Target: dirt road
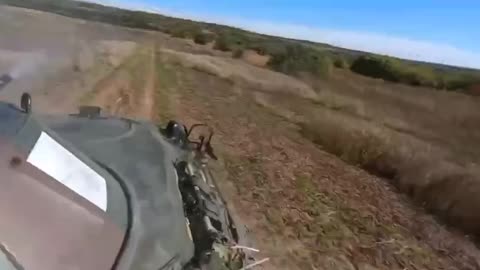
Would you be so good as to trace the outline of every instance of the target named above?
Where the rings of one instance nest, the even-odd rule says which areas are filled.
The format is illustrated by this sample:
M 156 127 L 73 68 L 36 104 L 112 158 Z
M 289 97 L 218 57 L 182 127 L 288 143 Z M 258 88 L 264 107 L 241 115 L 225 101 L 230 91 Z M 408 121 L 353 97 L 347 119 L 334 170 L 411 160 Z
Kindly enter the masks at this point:
M 155 49 L 153 44 L 146 44 L 139 48 L 129 56 L 126 59 L 121 65 L 97 83 L 90 92 L 84 94 L 79 103 L 97 106 L 101 107 L 107 114 L 148 120 L 154 117 L 155 100 L 154 96 L 156 79 L 155 67 L 156 58 Z
M 15 80 L 0 92 L 0 100 L 6 100 L 12 102 L 17 102 L 23 92 L 30 92 L 34 100 L 34 110 L 43 113 L 65 113 L 76 109 L 77 101 L 80 97 L 89 91 L 103 78 L 109 74 L 129 55 L 134 51 L 137 42 L 142 41 L 141 33 L 134 32 L 111 26 L 70 19 L 65 17 L 41 12 L 4 6 L 0 6 L 0 74 L 8 73 L 15 74 Z

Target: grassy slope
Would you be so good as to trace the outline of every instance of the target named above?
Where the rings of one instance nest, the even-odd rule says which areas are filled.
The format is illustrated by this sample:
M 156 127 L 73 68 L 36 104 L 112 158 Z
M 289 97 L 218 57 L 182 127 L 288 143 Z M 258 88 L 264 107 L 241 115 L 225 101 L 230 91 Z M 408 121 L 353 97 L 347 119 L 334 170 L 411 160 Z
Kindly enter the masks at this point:
M 347 162 L 360 167 L 374 174 L 390 179 L 400 190 L 409 194 L 421 205 L 442 217 L 447 221 L 473 234 L 478 234 L 480 227 L 476 196 L 472 195 L 480 188 L 479 172 L 480 150 L 475 142 L 480 141 L 480 131 L 477 124 L 480 119 L 477 108 L 480 104 L 476 99 L 457 93 L 443 91 L 433 92 L 426 88 L 416 88 L 363 77 L 344 70 L 336 69 L 328 79 L 311 78 L 305 81 L 312 86 L 317 93 L 300 96 L 299 85 L 283 82 L 281 87 L 274 85 L 282 78 L 270 76 L 265 70 L 254 71 L 257 76 L 245 76 L 240 60 L 236 62 L 229 59 L 198 55 L 194 56 L 177 53 L 172 55 L 182 56 L 183 60 L 178 62 L 184 65 L 225 79 L 233 83 L 238 82 L 240 89 L 246 82 L 257 87 L 260 92 L 256 94 L 254 100 L 274 114 L 291 123 L 298 125 L 304 136 L 319 145 L 325 150 L 338 156 Z M 261 78 L 265 80 L 260 83 L 257 79 Z M 189 60 L 190 64 L 182 63 Z
M 161 70 L 168 66 L 168 89 L 159 88 L 163 99 L 174 94 L 176 102 L 167 109 L 169 114 L 190 124 L 198 122 L 208 122 L 217 130 L 216 147 L 220 152 L 222 166 L 216 166 L 215 173 L 225 175 L 227 181 L 222 184 L 232 186 L 229 196 L 256 236 L 260 249 L 273 259 L 273 269 L 338 269 L 376 269 L 367 267 L 375 266 L 382 269 L 474 269 L 473 252 L 455 240 L 450 233 L 419 211 L 412 211 L 411 206 L 380 180 L 344 164 L 321 151 L 298 133 L 296 122 L 278 112 L 285 106 L 275 108 L 256 102 L 259 93 L 272 99 L 273 104 L 282 105 L 281 95 L 262 92 L 257 85 L 241 82 L 234 78 L 222 79 L 215 74 L 182 66 L 165 55 L 157 58 Z M 292 107 L 301 107 L 309 111 L 315 109 L 318 105 L 302 98 L 283 96 Z M 318 131 L 339 126 L 317 126 Z M 337 135 L 346 131 L 338 130 Z

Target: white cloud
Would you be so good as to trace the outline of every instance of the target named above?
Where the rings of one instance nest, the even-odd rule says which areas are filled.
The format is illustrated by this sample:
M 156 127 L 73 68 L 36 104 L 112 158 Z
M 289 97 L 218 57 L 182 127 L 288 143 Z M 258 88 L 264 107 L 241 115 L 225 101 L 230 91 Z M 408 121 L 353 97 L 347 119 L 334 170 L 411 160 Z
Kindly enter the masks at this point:
M 329 29 L 310 27 L 299 25 L 238 18 L 226 17 L 208 14 L 197 14 L 173 11 L 123 0 L 89 0 L 107 5 L 113 5 L 124 8 L 147 11 L 176 17 L 209 22 L 233 26 L 260 33 L 325 43 L 345 48 L 376 53 L 408 59 L 475 68 L 480 68 L 480 52 L 473 52 L 456 47 L 448 44 L 417 40 L 385 34 L 333 29 Z

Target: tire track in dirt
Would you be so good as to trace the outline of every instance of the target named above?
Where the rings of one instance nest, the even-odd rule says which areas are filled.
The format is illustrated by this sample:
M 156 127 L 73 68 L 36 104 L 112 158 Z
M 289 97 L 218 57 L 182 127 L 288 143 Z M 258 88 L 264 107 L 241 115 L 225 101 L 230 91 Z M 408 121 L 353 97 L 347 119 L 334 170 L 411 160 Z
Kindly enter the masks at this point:
M 153 45 L 146 45 L 133 55 L 118 69 L 113 72 L 99 83 L 94 89 L 91 94 L 90 101 L 86 104 L 100 107 L 108 114 L 122 117 L 126 117 L 149 120 L 153 118 L 155 105 L 154 95 L 155 91 L 155 55 Z M 131 70 L 137 70 L 134 75 Z M 144 59 L 148 61 L 140 61 Z
M 146 75 L 146 84 L 144 90 L 142 91 L 141 104 L 139 107 L 139 110 L 137 114 L 138 117 L 146 119 L 154 119 L 155 101 L 156 78 L 155 80 L 156 73 L 156 55 L 154 47 L 150 48 L 149 56 L 148 67 Z
M 129 85 L 129 74 L 123 70 L 118 70 L 120 71 L 115 71 L 109 76 L 97 85 L 94 91 L 98 93 L 91 102 L 88 102 L 88 105 L 99 106 L 106 112 L 110 114 L 115 115 L 122 114 L 121 109 L 125 110 L 125 108 L 129 103 L 129 97 L 125 90 Z

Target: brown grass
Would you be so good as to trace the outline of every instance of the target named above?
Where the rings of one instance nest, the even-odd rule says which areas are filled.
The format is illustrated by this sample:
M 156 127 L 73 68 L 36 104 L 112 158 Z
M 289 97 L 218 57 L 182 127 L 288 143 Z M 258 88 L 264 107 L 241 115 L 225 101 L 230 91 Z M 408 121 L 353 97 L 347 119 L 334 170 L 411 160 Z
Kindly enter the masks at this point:
M 260 91 L 252 94 L 255 102 L 282 118 L 299 125 L 301 133 L 327 151 L 336 155 L 347 162 L 362 168 L 373 174 L 389 179 L 399 190 L 408 194 L 421 206 L 471 234 L 480 234 L 480 200 L 476 195 L 480 188 L 480 170 L 477 166 L 480 156 L 480 135 L 480 128 L 476 126 L 480 121 L 480 114 L 477 110 L 480 102 L 474 98 L 459 94 L 405 86 L 362 77 L 346 71 L 337 70 L 329 80 L 309 79 L 305 81 L 316 90 L 315 94 L 300 91 L 289 82 L 277 87 L 278 80 L 267 80 L 258 84 L 258 76 L 249 76 L 253 70 L 261 72 L 263 78 L 274 78 L 270 71 L 245 66 L 239 62 L 208 56 L 166 52 L 170 55 L 174 55 L 180 65 L 226 79 L 233 85 L 252 87 Z
M 479 127 L 473 123 L 480 123 L 480 113 L 476 109 L 479 104 L 477 100 L 462 95 L 421 89 L 411 89 L 404 87 L 403 92 L 398 92 L 397 86 L 372 80 L 363 83 L 358 81 L 350 85 L 338 81 L 328 82 L 329 88 L 324 87 L 319 95 L 320 99 L 316 102 L 317 108 L 310 106 L 307 110 L 316 112 L 307 121 L 299 123 L 302 134 L 329 152 L 376 175 L 390 179 L 395 186 L 412 197 L 418 203 L 447 221 L 471 234 L 480 235 L 480 196 L 480 171 L 478 167 L 480 152 L 478 147 L 479 137 Z
M 480 231 L 480 215 L 478 215 L 480 200 L 477 194 L 480 190 L 480 181 L 477 170 L 455 164 L 439 157 L 440 153 L 427 148 L 421 149 L 421 144 L 414 145 L 398 136 L 394 139 L 387 137 L 388 131 L 379 132 L 374 129 L 353 129 L 343 122 L 333 121 L 333 119 L 325 118 L 308 124 L 301 124 L 303 134 L 317 144 L 321 145 L 323 149 L 336 155 L 348 162 L 358 166 L 374 174 L 390 179 L 395 186 L 412 197 L 416 201 L 427 209 L 442 217 L 451 224 L 456 225 L 470 233 L 477 235 Z
M 157 114 L 154 118 L 155 121 L 160 123 L 163 125 L 173 118 L 174 104 L 171 100 L 174 95 L 175 89 L 179 83 L 175 71 L 170 64 L 167 64 L 164 60 L 165 56 L 157 50 L 156 53 L 156 85 L 157 85 L 154 99 L 157 106 Z
M 297 126 L 309 128 L 316 132 L 320 130 L 324 144 L 339 155 L 343 153 L 343 159 L 363 167 L 376 163 L 371 161 L 389 160 L 384 147 L 378 147 L 378 139 L 387 143 L 401 139 L 419 147 L 418 139 L 402 134 L 392 138 L 387 136 L 390 129 L 359 117 L 355 117 L 355 110 L 345 114 L 343 106 L 331 106 L 282 92 L 269 93 L 257 88 L 255 84 L 238 84 L 237 79 L 229 80 L 223 79 L 203 70 L 176 65 L 178 84 L 176 90 L 178 97 L 176 111 L 177 118 L 187 123 L 208 122 L 216 129 L 215 146 L 223 161 L 218 169 L 222 171 L 221 181 L 232 185 L 232 191 L 227 196 L 234 204 L 245 222 L 258 241 L 255 246 L 266 252 L 261 254 L 272 258 L 272 267 L 267 269 L 371 269 L 417 269 L 474 269 L 476 249 L 465 243 L 463 237 L 455 238 L 441 226 L 405 201 L 405 197 L 397 195 L 384 181 L 346 164 L 319 149 L 297 132 Z M 437 148 L 427 149 L 421 151 L 441 151 Z
M 363 77 L 341 70 L 336 70 L 328 80 L 321 80 L 314 78 L 304 79 L 315 91 L 299 84 L 293 79 L 284 78 L 270 71 L 246 65 L 236 60 L 214 57 L 206 55 L 195 55 L 164 50 L 165 54 L 173 57 L 173 61 L 180 65 L 223 78 L 238 87 L 252 87 L 260 91 L 253 94 L 255 102 L 291 122 L 299 124 L 302 134 L 319 145 L 325 150 L 338 156 L 345 161 L 360 167 L 374 174 L 389 179 L 400 190 L 412 196 L 420 205 L 469 233 L 480 234 L 480 213 L 475 191 L 480 189 L 480 171 L 477 167 L 480 155 L 480 135 L 480 114 L 477 109 L 480 105 L 477 99 L 456 93 L 437 91 L 425 88 L 416 88 Z
M 216 57 L 208 55 L 199 55 L 174 51 L 165 49 L 161 51 L 166 57 L 170 57 L 172 61 L 182 66 L 211 74 L 230 81 L 234 81 L 239 84 L 244 84 L 255 85 L 255 87 L 268 92 L 290 92 L 308 99 L 316 99 L 316 94 L 314 90 L 304 82 L 294 79 L 286 75 L 250 65 L 242 61 L 234 59 L 220 57 Z

